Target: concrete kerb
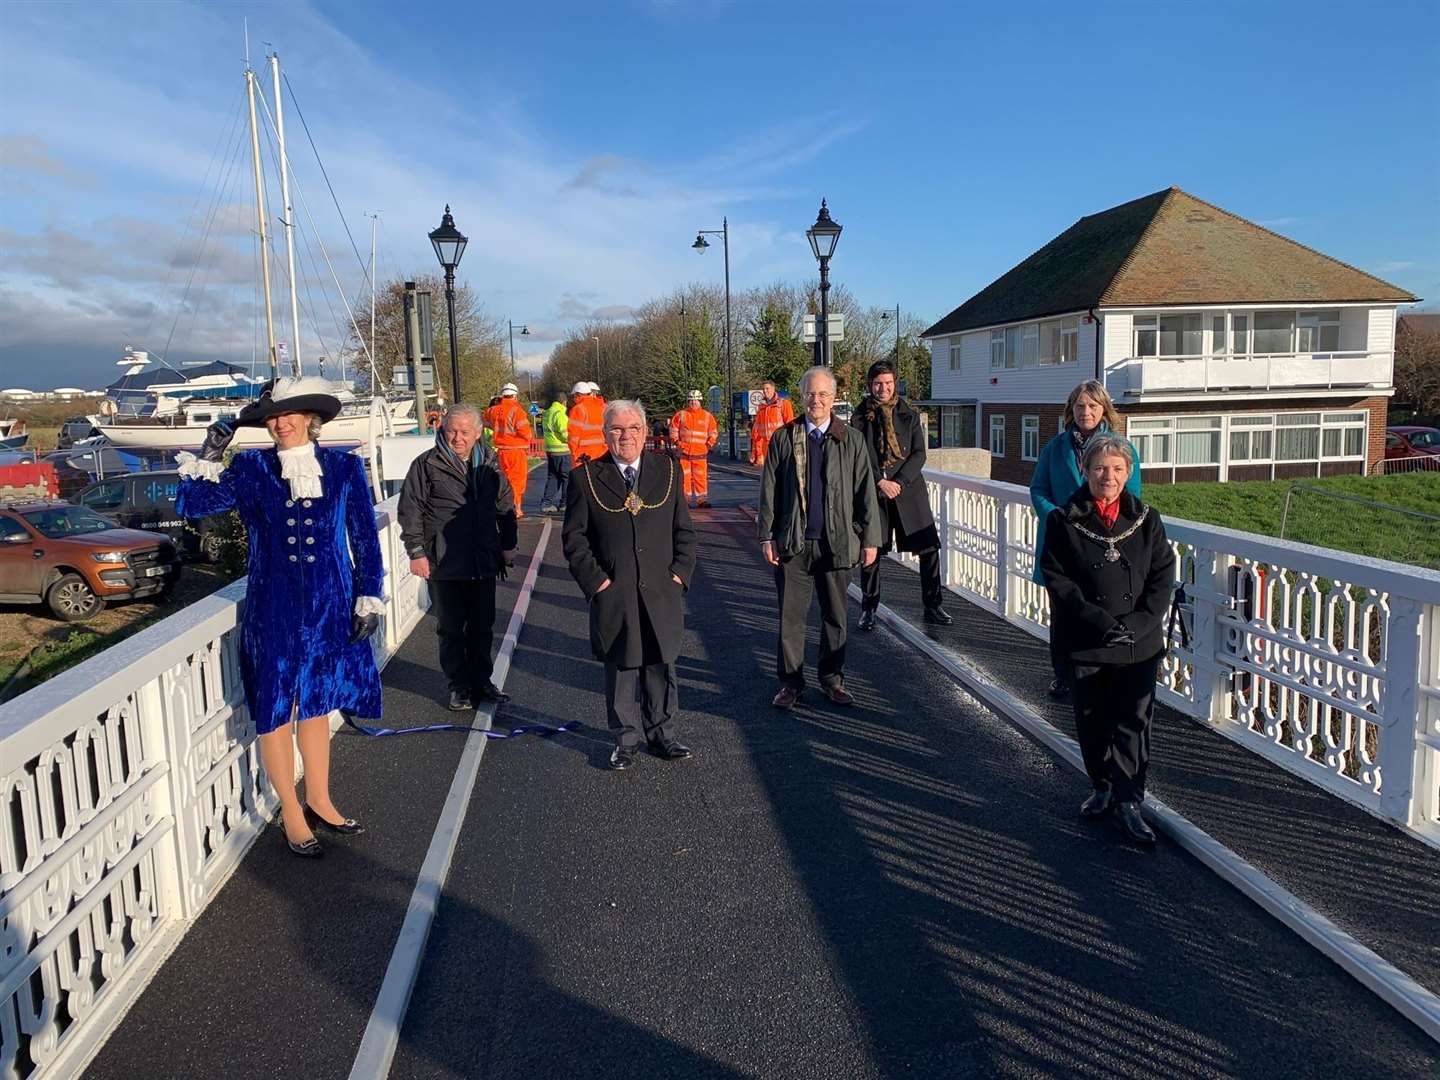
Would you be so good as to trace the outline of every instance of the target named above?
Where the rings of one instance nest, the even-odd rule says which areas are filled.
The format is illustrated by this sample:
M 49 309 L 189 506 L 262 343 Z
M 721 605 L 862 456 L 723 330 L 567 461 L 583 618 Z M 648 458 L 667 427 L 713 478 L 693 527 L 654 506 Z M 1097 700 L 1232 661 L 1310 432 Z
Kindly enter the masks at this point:
M 469 734 L 423 863 L 377 997 L 349 1075 L 350 1080 L 381 1080 L 389 1075 L 398 1044 L 400 1032 L 418 974 L 434 918 L 462 828 L 488 738 L 484 735 L 492 726 L 496 705 L 492 703 L 475 713 Z M 494 685 L 503 688 L 554 522 L 545 519 L 496 658 L 493 674 Z
M 1436 1041 L 1440 1043 L 1440 997 L 1351 936 L 1317 910 L 1189 820 L 1152 795 L 1143 805 L 1143 812 L 1154 827 L 1298 935 Z M 877 617 L 895 634 L 933 660 L 966 690 L 1083 774 L 1084 767 L 1078 744 L 1009 692 L 964 663 L 884 604 L 877 609 Z M 851 583 L 849 593 L 857 602 L 862 599 L 859 588 Z
M 1354 938 L 1331 920 L 1161 800 L 1149 796 L 1144 805 L 1144 814 L 1155 828 L 1357 980 L 1361 984 L 1436 1041 L 1440 1043 L 1440 997 Z M 1085 769 L 1078 744 L 1009 692 L 965 663 L 882 603 L 876 616 L 897 636 L 937 663 L 951 678 L 995 712 L 1082 773 Z M 862 599 L 860 589 L 852 582 L 847 593 L 858 602 Z M 753 521 L 758 512 L 752 507 L 740 507 Z

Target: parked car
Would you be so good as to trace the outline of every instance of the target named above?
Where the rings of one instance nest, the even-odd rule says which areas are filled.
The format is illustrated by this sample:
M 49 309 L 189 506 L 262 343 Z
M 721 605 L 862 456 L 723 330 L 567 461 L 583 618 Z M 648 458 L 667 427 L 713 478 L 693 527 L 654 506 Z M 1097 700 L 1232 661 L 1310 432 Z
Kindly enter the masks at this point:
M 1402 458 L 1425 454 L 1430 455 L 1440 455 L 1440 428 L 1402 425 L 1387 427 L 1385 458 Z
M 93 482 L 69 496 L 70 501 L 87 507 L 123 527 L 163 533 L 171 539 L 183 556 L 215 562 L 220 554 L 219 537 L 212 531 L 216 519 L 208 518 L 192 525 L 174 511 L 180 476 L 174 470 L 127 474 Z
M 88 508 L 57 501 L 0 503 L 0 603 L 44 603 L 63 621 L 83 621 L 99 613 L 108 602 L 168 593 L 178 581 L 182 566 L 174 544 L 163 534 L 119 527 Z

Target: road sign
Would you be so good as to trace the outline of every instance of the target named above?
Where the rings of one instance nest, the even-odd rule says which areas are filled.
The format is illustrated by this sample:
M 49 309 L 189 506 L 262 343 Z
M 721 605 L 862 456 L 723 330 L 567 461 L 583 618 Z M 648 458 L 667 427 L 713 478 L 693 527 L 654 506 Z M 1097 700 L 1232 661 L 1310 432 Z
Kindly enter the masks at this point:
M 828 340 L 832 343 L 844 340 L 844 318 L 843 313 L 828 313 Z M 817 326 L 818 316 L 811 314 L 804 316 L 803 329 L 803 339 L 806 344 L 813 344 L 817 339 Z

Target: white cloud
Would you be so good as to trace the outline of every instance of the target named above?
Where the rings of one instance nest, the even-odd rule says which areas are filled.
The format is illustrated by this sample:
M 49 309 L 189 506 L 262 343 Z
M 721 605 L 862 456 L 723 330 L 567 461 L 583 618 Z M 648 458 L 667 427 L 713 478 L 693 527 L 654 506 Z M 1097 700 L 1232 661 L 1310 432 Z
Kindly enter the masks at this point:
M 287 103 L 286 124 L 296 176 L 296 217 L 308 245 L 300 260 L 323 336 L 343 335 L 344 310 L 309 228 L 313 213 L 347 297 L 362 297 L 364 274 L 342 229 L 299 122 L 303 111 L 364 259 L 368 210 L 381 210 L 379 274 L 432 271 L 434 257 L 426 238 L 447 201 L 471 242 L 459 271 L 491 313 L 548 322 L 549 341 L 562 337 L 566 323 L 593 317 L 627 318 L 635 303 L 695 279 L 720 278 L 719 258 L 700 266 L 689 246 L 697 227 L 718 227 L 723 215 L 748 219 L 732 225 L 732 276 L 737 286 L 812 271 L 800 234 L 761 221 L 760 203 L 786 191 L 775 183 L 853 133 L 860 123 L 801 117 L 730 140 L 700 160 L 641 161 L 602 145 L 557 144 L 536 128 L 513 90 L 499 85 L 452 99 L 385 62 L 307 5 L 290 4 L 251 15 L 251 47 L 274 37 L 299 104 Z M 0 59 L 0 149 L 27 175 L 61 182 L 24 191 L 0 207 L 0 244 L 16 257 L 0 265 L 0 287 L 9 296 L 43 297 L 44 316 L 6 324 L 10 336 L 68 334 L 115 352 L 143 330 L 138 304 L 157 306 L 143 321 L 166 324 L 175 317 L 197 244 L 186 218 L 205 221 L 212 191 L 223 189 L 206 260 L 179 322 L 195 336 L 175 345 L 243 359 L 253 352 L 255 271 L 249 164 L 242 124 L 241 39 L 234 12 L 209 5 L 149 5 L 101 4 L 83 8 L 43 4 L 9 9 Z M 97 177 L 99 186 L 77 200 L 60 189 Z M 126 63 L 115 63 L 115 42 L 124 41 Z M 659 17 L 685 15 L 663 4 Z M 271 219 L 280 214 L 272 184 Z

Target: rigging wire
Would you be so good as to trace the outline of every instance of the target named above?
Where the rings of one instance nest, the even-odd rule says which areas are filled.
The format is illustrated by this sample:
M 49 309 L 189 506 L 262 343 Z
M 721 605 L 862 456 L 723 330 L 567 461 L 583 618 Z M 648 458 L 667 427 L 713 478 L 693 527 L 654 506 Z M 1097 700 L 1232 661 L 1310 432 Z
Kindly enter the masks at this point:
M 206 212 L 204 226 L 172 323 L 164 346 L 159 355 L 164 362 L 168 362 L 169 350 L 182 317 L 199 269 L 204 259 L 209 240 L 230 185 L 234 172 L 240 133 L 239 121 L 243 110 L 237 107 L 232 124 L 224 172 L 218 179 Z
M 220 149 L 232 139 L 241 114 L 240 99 L 243 89 L 237 89 L 230 132 L 224 132 L 223 125 L 217 129 L 217 138 L 199 188 L 185 220 L 185 224 L 181 234 L 182 250 L 184 241 L 195 231 L 195 216 L 206 193 L 210 190 L 211 174 L 220 158 Z M 155 304 L 139 340 L 143 343 L 148 342 L 150 335 L 160 311 L 160 304 Z M 168 295 L 174 277 L 181 264 L 173 261 L 167 269 L 161 291 L 162 295 Z M 197 250 L 197 262 L 200 255 Z M 227 150 L 226 159 L 230 156 Z
M 295 191 L 300 197 L 300 204 L 310 225 L 311 231 L 320 250 L 340 298 L 345 305 L 349 322 L 361 344 L 371 368 L 372 378 L 372 385 L 379 385 L 379 379 L 374 360 L 370 353 L 361 333 L 352 308 L 339 279 L 309 207 L 304 188 L 292 174 L 291 178 Z M 266 100 L 262 92 L 260 99 L 266 119 L 273 133 L 275 124 Z M 347 224 L 346 228 L 347 236 L 349 232 Z
M 282 71 L 282 77 L 289 92 L 295 109 L 316 159 L 341 221 L 358 263 L 364 268 L 364 261 L 360 256 L 359 251 L 339 203 L 334 189 L 299 105 L 298 100 L 286 74 Z

